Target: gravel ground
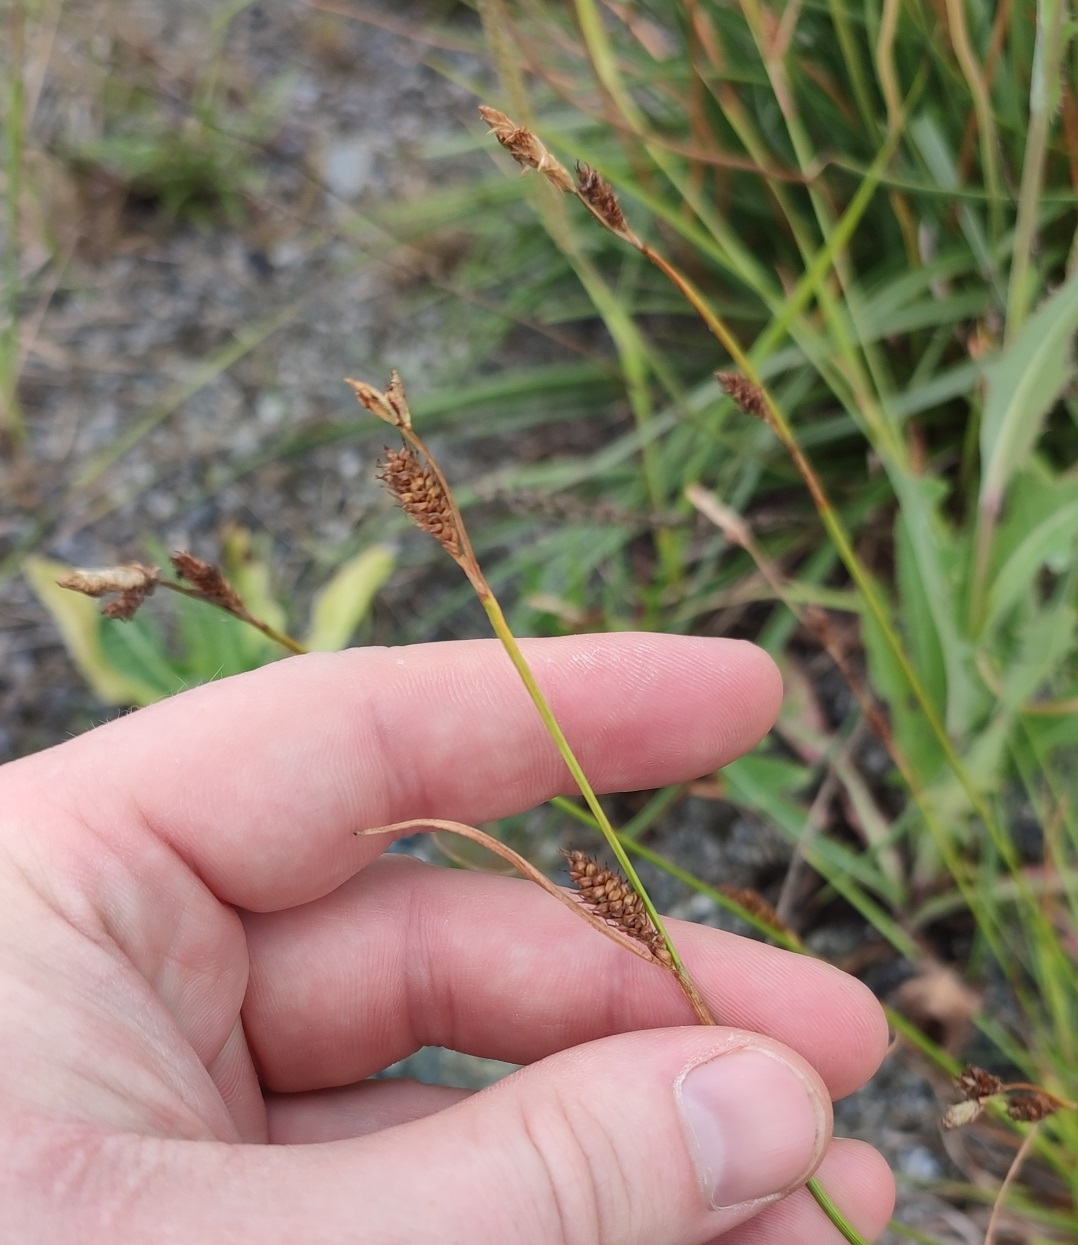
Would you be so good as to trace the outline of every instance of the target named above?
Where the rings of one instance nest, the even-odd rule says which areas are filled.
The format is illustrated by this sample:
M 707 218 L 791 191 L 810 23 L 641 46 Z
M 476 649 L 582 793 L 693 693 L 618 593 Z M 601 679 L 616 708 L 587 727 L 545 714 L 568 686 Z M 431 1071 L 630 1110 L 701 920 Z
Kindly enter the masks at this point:
M 243 222 L 177 223 L 108 168 L 78 168 L 63 153 L 101 137 L 110 83 L 124 73 L 156 83 L 159 107 L 183 113 L 205 76 L 206 14 L 200 5 L 149 0 L 116 6 L 71 0 L 40 63 L 48 65 L 34 114 L 31 169 L 38 190 L 24 239 L 26 354 L 20 389 L 30 438 L 21 462 L 9 467 L 0 512 L 0 555 L 8 556 L 0 616 L 0 758 L 54 743 L 108 715 L 86 690 L 59 643 L 54 624 L 12 569 L 16 553 L 28 547 L 81 566 L 145 558 L 147 537 L 214 557 L 222 527 L 236 521 L 271 538 L 276 574 L 300 600 L 319 576 L 370 534 L 386 534 L 388 507 L 372 476 L 381 437 L 362 431 L 281 454 L 282 443 L 333 436 L 360 422 L 340 378 L 355 373 L 379 380 L 399 366 L 413 391 L 436 388 L 471 348 L 463 318 L 423 293 L 424 282 L 446 257 L 398 246 L 363 221 L 382 206 L 467 177 L 477 157 L 438 158 L 476 124 L 472 93 L 424 67 L 405 38 L 282 0 L 249 6 L 236 18 L 220 68 L 230 97 L 245 103 L 274 92 L 273 119 L 251 144 L 251 185 L 235 160 Z M 839 1130 L 879 1144 L 903 1178 L 901 1218 L 947 1243 L 980 1239 L 969 1220 L 919 1188 L 923 1183 L 959 1174 L 937 1134 L 937 1095 L 911 1060 L 894 1057 L 869 1089 L 838 1108 Z M 659 846 L 690 870 L 737 885 L 760 885 L 784 869 L 789 850 L 762 826 L 734 816 L 714 801 L 688 798 L 664 821 Z M 443 581 L 406 536 L 403 569 L 383 595 L 372 639 L 392 640 L 407 630 L 420 574 L 439 591 Z M 425 1051 L 405 1069 L 426 1079 L 481 1085 L 505 1068 Z M 730 924 L 715 906 L 649 874 L 659 906 L 696 920 Z M 480 473 L 493 452 L 480 442 L 445 446 L 453 465 Z M 825 930 L 829 953 L 841 962 L 865 939 L 860 927 Z M 441 624 L 440 634 L 486 634 L 480 612 L 464 610 Z M 479 63 L 446 53 L 460 81 L 480 74 Z M 552 834 L 545 852 L 551 865 L 560 839 Z

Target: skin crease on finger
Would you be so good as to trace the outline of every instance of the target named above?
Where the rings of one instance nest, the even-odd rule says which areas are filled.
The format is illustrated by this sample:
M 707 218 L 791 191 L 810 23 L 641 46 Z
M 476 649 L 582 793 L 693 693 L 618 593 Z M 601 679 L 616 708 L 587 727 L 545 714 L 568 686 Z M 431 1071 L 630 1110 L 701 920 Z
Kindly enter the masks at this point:
M 566 777 L 497 648 L 468 644 L 295 661 L 187 696 L 0 771 L 0 887 L 23 885 L 38 930 L 24 1011 L 34 1022 L 14 1037 L 0 1017 L 0 1050 L 34 1032 L 39 1041 L 26 1067 L 73 1071 L 45 1078 L 55 1108 L 70 1094 L 86 1119 L 88 1082 L 123 1086 L 121 1057 L 144 1072 L 113 1124 L 128 1128 L 123 1112 L 151 1108 L 150 1132 L 174 1136 L 258 1139 L 268 1127 L 248 1035 L 263 1073 L 281 1058 L 290 1013 L 303 998 L 303 964 L 319 998 L 333 997 L 334 973 L 352 973 L 337 1018 L 307 1006 L 307 1024 L 354 1031 L 398 1000 L 428 1031 L 404 1033 L 405 1044 L 437 1034 L 475 1045 L 458 1027 L 463 1019 L 497 1035 L 514 1015 L 506 1046 L 530 1059 L 622 1029 L 685 1023 L 684 1005 L 665 977 L 636 979 L 639 966 L 524 883 L 450 875 L 397 860 L 363 870 L 382 844 L 353 838 L 350 829 L 403 816 L 445 814 L 476 820 L 528 806 L 566 787 Z M 767 660 L 749 646 L 654 637 L 611 637 L 531 645 L 544 684 L 601 789 L 684 780 L 720 765 L 760 737 L 777 705 L 778 683 Z M 782 1013 L 753 1012 L 768 991 L 807 1013 L 802 1053 L 824 1073 L 833 1094 L 870 1074 L 880 1046 L 879 1014 L 848 978 L 752 944 L 684 926 L 676 932 L 702 981 L 719 991 L 724 1022 L 772 1029 Z M 570 947 L 573 966 L 593 965 L 605 988 L 634 1002 L 599 1005 L 599 1024 L 572 1021 L 584 1004 L 555 972 Z M 515 980 L 497 983 L 502 928 L 526 952 Z M 18 959 L 23 928 L 0 913 L 0 970 Z M 360 1077 L 355 1068 L 319 1067 L 307 1055 L 311 1089 Z M 68 1036 L 45 1030 L 57 997 L 69 1015 Z M 392 920 L 394 907 L 423 916 L 412 936 Z M 396 691 L 389 701 L 370 702 L 371 679 Z M 240 894 L 261 910 L 239 920 L 232 904 Z M 530 1018 L 519 1006 L 538 995 L 551 1001 Z M 466 931 L 478 910 L 484 918 L 469 947 Z M 838 1036 L 827 1025 L 838 1013 L 850 1023 Z

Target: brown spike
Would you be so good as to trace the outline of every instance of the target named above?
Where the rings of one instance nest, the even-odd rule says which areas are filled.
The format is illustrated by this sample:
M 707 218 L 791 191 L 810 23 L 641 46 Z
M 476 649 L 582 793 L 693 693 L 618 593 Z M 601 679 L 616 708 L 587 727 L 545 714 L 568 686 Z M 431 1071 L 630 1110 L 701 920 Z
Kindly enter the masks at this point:
M 628 225 L 614 191 L 610 184 L 592 166 L 578 163 L 576 167 L 579 195 L 601 220 L 614 232 L 623 234 L 628 232 Z
M 743 412 L 765 421 L 768 417 L 768 410 L 762 389 L 738 372 L 730 371 L 715 372 L 716 378 L 725 392 Z
M 797 935 L 782 918 L 774 907 L 757 890 L 750 888 L 739 888 L 724 884 L 719 886 L 719 890 L 747 912 L 756 917 L 777 932 L 795 940 L 800 941 Z
M 1015 1092 L 1009 1098 L 1007 1104 L 1007 1114 L 1014 1120 L 1024 1122 L 1035 1122 L 1055 1113 L 1059 1109 L 1060 1103 L 1041 1090 Z
M 978 1066 L 968 1065 L 955 1079 L 955 1086 L 965 1099 L 981 1101 L 999 1094 L 1004 1088 L 1004 1081 Z
M 561 192 L 571 192 L 576 188 L 566 168 L 554 158 L 534 133 L 525 127 L 518 126 L 501 111 L 482 104 L 479 108 L 481 116 L 499 142 L 523 168 L 532 168 L 539 172 Z
M 192 585 L 202 599 L 209 603 L 233 612 L 244 610 L 242 598 L 218 566 L 183 550 L 177 550 L 170 557 L 170 562 L 178 575 Z
M 624 877 L 579 850 L 568 850 L 563 852 L 567 862 L 570 877 L 576 886 L 585 905 L 610 925 L 645 946 L 658 961 L 666 965 L 671 963 L 670 953 L 649 916 L 639 895 Z
M 423 464 L 412 447 L 405 445 L 399 450 L 386 449 L 379 477 L 416 525 L 435 538 L 452 557 L 459 560 L 461 556 L 461 542 L 452 508 L 442 486 L 431 468 Z

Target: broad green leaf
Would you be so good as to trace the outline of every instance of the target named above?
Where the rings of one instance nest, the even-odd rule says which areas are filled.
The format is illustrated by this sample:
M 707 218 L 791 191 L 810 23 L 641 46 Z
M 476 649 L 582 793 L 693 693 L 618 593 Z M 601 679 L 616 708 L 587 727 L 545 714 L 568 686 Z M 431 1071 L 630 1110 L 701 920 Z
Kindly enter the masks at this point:
M 394 563 L 393 552 L 386 545 L 374 545 L 345 562 L 315 598 L 312 609 L 311 627 L 306 642 L 308 648 L 318 651 L 336 651 L 345 647 L 362 619 L 367 615 L 374 597 L 391 573 Z
M 1012 485 L 1004 518 L 998 530 L 993 549 L 993 564 L 988 592 L 984 635 L 990 638 L 1016 605 L 1030 597 L 1045 565 L 1057 570 L 1071 563 L 1078 538 L 1078 477 L 1054 478 L 1034 460 Z
M 936 116 L 926 110 L 911 120 L 908 128 L 919 152 L 935 181 L 941 188 L 956 192 L 961 189 L 954 143 Z M 958 199 L 957 214 L 963 233 L 981 272 L 985 274 L 992 273 L 995 266 L 980 214 L 974 211 L 971 203 Z
M 1047 415 L 1074 373 L 1073 338 L 1078 328 L 1078 276 L 1077 272 L 1026 321 L 1018 335 L 987 369 L 987 386 L 980 440 L 982 479 L 979 505 L 984 512 L 998 513 L 1011 476 L 1026 465 Z
M 896 525 L 896 541 L 900 564 L 899 590 L 901 595 L 899 613 L 911 641 L 921 638 L 924 646 L 920 655 L 926 664 L 920 675 L 923 682 L 932 672 L 925 632 L 930 621 L 945 671 L 945 699 L 940 705 L 951 738 L 963 738 L 973 729 L 984 704 L 981 682 L 974 675 L 971 646 L 960 631 L 960 589 L 965 570 L 966 552 L 941 513 L 947 487 L 938 479 L 896 468 L 889 473 L 899 504 L 899 519 Z
M 119 669 L 109 659 L 102 642 L 103 628 L 121 625 L 103 618 L 97 602 L 81 594 L 59 587 L 56 580 L 73 569 L 67 565 L 38 556 L 28 556 L 24 563 L 24 573 L 33 590 L 53 619 L 72 661 L 102 702 L 117 705 L 145 705 L 159 698 L 162 692 L 150 682 Z
M 195 683 L 202 683 L 248 671 L 270 663 L 285 654 L 281 647 L 244 622 L 200 601 L 179 597 L 176 602 L 184 675 Z
M 287 625 L 285 609 L 272 589 L 269 562 L 253 539 L 249 530 L 236 524 L 223 534 L 221 545 L 222 570 L 238 591 L 250 613 L 278 630 L 285 630 Z M 261 640 L 260 634 L 252 630 L 250 634 Z
M 174 694 L 191 685 L 192 679 L 186 668 L 170 653 L 164 630 L 151 615 L 152 606 L 142 609 L 134 619 L 124 622 L 101 618 L 100 640 L 104 660 L 120 674 L 145 684 L 152 692 L 149 699 L 155 701 Z
M 925 722 L 923 714 L 909 689 L 908 682 L 874 617 L 866 610 L 862 616 L 862 634 L 871 685 L 879 699 L 888 708 L 896 740 L 911 767 L 921 788 L 925 789 L 938 779 L 944 764 L 938 744 Z
M 1016 651 L 1003 672 L 1002 698 L 1008 709 L 1018 709 L 1046 684 L 1050 682 L 1074 651 L 1076 616 L 1074 608 L 1064 600 L 1053 606 L 1036 610 L 1025 623 L 1019 636 Z

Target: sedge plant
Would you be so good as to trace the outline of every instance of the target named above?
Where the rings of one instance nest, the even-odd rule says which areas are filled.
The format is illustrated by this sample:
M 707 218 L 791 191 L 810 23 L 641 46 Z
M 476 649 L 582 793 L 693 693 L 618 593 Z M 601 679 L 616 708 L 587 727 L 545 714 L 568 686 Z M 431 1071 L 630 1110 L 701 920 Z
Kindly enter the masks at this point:
M 885 746 L 926 832 L 917 843 L 912 897 L 931 896 L 912 924 L 928 923 L 941 870 L 975 920 L 979 936 L 1007 978 L 1036 1033 L 1039 1077 L 1061 1087 L 1060 1103 L 1073 1098 L 1073 1025 L 1078 989 L 1062 943 L 1075 915 L 1075 835 L 1060 765 L 1075 741 L 1062 720 L 1075 697 L 1055 690 L 1073 675 L 1073 576 L 1063 559 L 1075 532 L 1071 477 L 1053 475 L 1032 451 L 1074 374 L 1072 340 L 1078 324 L 1078 278 L 1074 273 L 1047 299 L 1029 296 L 1029 220 L 1051 226 L 1052 206 L 1040 198 L 1049 158 L 1041 93 L 1061 90 L 1060 56 L 1065 45 L 1055 5 L 1038 6 L 1034 28 L 1041 51 L 1031 107 L 1039 120 L 1026 151 L 1014 263 L 995 283 L 1010 318 L 988 370 L 979 442 L 981 469 L 968 576 L 958 570 L 962 549 L 942 511 L 939 486 L 895 430 L 895 397 L 870 342 L 848 336 L 859 296 L 843 254 L 873 195 L 886 183 L 898 145 L 909 141 L 909 117 L 923 83 L 916 78 L 905 100 L 893 87 L 894 27 L 881 26 L 876 50 L 888 108 L 882 147 L 841 215 L 826 200 L 813 203 L 825 241 L 815 256 L 805 253 L 806 272 L 750 352 L 687 275 L 629 227 L 608 183 L 584 163 L 574 178 L 528 127 L 491 108 L 483 113 L 496 137 L 515 159 L 562 193 L 576 195 L 608 232 L 656 266 L 700 316 L 736 365 L 717 378 L 738 409 L 763 421 L 785 448 L 856 591 L 873 679 L 889 711 L 885 716 L 856 679 L 854 692 Z M 899 510 L 899 588 L 907 594 L 902 614 L 866 560 L 761 370 L 785 332 L 797 332 L 799 345 L 849 405 L 885 467 Z M 622 129 L 645 141 L 657 168 L 675 180 L 681 165 L 671 160 L 669 144 L 646 124 L 620 79 L 621 63 L 600 25 L 586 25 L 595 74 Z M 1048 879 L 1058 903 L 1046 905 L 1043 881 L 1025 866 L 1002 813 L 1000 774 L 1016 774 L 1044 825 L 1059 824 L 1046 841 Z M 767 29 L 756 6 L 741 6 L 775 94 L 781 98 L 797 16 L 793 8 L 786 29 Z M 752 540 L 739 516 L 722 505 L 710 506 L 731 543 L 747 550 L 780 601 L 796 601 L 796 594 Z M 797 321 L 810 302 L 840 335 L 837 363 L 822 359 Z M 1066 1180 L 1073 1174 L 1076 1136 L 1069 1112 L 1040 1151 Z M 897 924 L 862 891 L 860 910 L 905 954 L 911 949 L 908 918 Z M 686 205 L 720 240 L 728 264 L 747 257 L 689 195 Z M 1006 1057 L 1028 1067 L 1028 1055 L 1000 1026 L 981 1021 Z M 1001 209 L 999 181 L 989 170 L 988 215 L 997 244 Z M 955 53 L 978 91 L 986 86 L 958 31 Z M 786 121 L 805 151 L 794 102 L 787 96 Z M 795 607 L 829 652 L 818 615 Z M 1057 589 L 1043 597 L 1049 548 Z M 738 271 L 764 294 L 767 288 L 745 261 Z M 1012 936 L 1015 909 L 1024 935 L 1017 956 Z M 657 198 L 638 182 L 633 194 L 654 206 Z M 706 514 L 707 494 L 690 492 L 690 500 Z M 824 874 L 844 895 L 843 880 L 832 868 Z M 703 235 L 680 226 L 682 237 L 698 245 Z M 982 149 L 987 167 L 997 158 L 991 142 Z M 810 188 L 815 174 L 802 159 L 802 174 Z M 996 56 L 1008 29 L 996 25 Z M 580 2 L 576 10 L 583 23 L 592 6 Z M 737 102 L 724 92 L 729 117 Z
M 672 974 L 701 1024 L 717 1023 L 689 974 L 653 902 L 539 686 L 475 556 L 461 512 L 438 462 L 414 426 L 401 378 L 395 371 L 385 391 L 361 380 L 347 380 L 360 404 L 401 433 L 403 448 L 386 451 L 381 479 L 405 512 L 419 528 L 433 537 L 465 574 L 577 786 L 596 825 L 625 874 L 624 879 L 578 850 L 568 853 L 569 870 L 580 896 L 579 912 L 599 928 Z M 374 828 L 364 833 L 402 833 L 424 828 L 448 830 L 482 841 L 548 890 L 552 889 L 541 875 L 492 838 L 475 829 L 452 822 L 423 819 Z M 819 1206 L 852 1245 L 863 1245 L 863 1240 L 814 1177 L 807 1184 Z M 536 168 L 546 172 L 547 155 L 533 135 L 520 135 Z M 561 189 L 569 189 L 568 175 L 559 165 L 553 175 Z

